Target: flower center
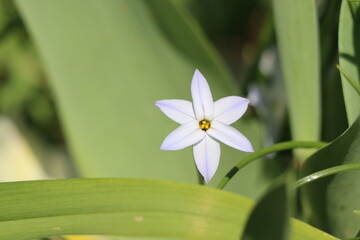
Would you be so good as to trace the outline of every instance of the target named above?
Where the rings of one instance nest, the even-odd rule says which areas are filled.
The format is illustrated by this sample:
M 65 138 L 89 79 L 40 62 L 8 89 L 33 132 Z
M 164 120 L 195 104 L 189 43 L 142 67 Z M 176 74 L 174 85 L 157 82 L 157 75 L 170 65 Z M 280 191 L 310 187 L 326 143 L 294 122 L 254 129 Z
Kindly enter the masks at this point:
M 206 131 L 211 127 L 211 124 L 209 120 L 204 120 L 206 119 L 199 121 L 199 126 L 201 130 Z

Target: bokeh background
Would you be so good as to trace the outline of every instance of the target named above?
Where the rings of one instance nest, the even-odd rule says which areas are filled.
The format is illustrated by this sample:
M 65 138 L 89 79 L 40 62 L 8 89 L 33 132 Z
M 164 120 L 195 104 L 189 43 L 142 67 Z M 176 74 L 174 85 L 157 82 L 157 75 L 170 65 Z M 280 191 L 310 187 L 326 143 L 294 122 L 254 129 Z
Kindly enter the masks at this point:
M 339 73 L 335 67 L 338 61 L 338 24 L 341 1 L 318 0 L 315 8 L 298 13 L 300 21 L 315 21 L 319 28 L 304 26 L 306 34 L 294 35 L 294 31 L 284 32 L 288 27 L 281 17 L 281 3 L 272 9 L 271 1 L 261 0 L 246 1 L 228 0 L 124 1 L 126 0 L 84 1 L 0 0 L 0 181 L 8 181 L 53 178 L 96 177 L 127 177 L 150 178 L 196 183 L 197 175 L 190 148 L 174 152 L 159 151 L 162 140 L 177 126 L 153 105 L 155 100 L 176 98 L 190 100 L 190 83 L 195 68 L 199 69 L 208 80 L 215 100 L 231 94 L 248 97 L 252 104 L 242 119 L 233 125 L 253 142 L 255 150 L 289 139 L 332 141 L 348 127 Z M 259 195 L 270 181 L 292 163 L 295 155 L 300 163 L 309 152 L 284 153 L 268 156 L 266 161 L 255 162 L 237 175 L 226 189 L 254 198 Z M 223 145 L 219 170 L 209 185 L 213 186 L 246 154 Z M 314 48 L 307 53 L 302 46 L 287 46 L 292 38 L 299 38 L 304 45 L 314 42 Z M 286 60 L 286 53 L 299 61 L 291 66 L 286 61 L 281 64 L 281 57 Z M 302 72 L 304 63 L 314 67 Z M 284 45 L 287 51 L 279 52 L 279 44 Z

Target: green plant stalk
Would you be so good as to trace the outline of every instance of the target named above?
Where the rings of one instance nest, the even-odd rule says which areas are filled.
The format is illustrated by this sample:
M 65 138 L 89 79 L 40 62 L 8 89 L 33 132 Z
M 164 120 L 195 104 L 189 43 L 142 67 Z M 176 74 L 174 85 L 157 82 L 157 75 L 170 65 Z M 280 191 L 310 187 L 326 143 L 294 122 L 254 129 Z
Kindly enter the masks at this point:
M 295 187 L 297 188 L 303 185 L 327 176 L 339 173 L 346 171 L 353 170 L 360 170 L 360 163 L 354 163 L 352 164 L 347 164 L 333 167 L 322 170 L 309 175 L 296 181 Z
M 343 74 L 347 80 L 357 93 L 360 95 L 360 85 L 355 82 L 356 81 L 352 79 L 345 71 L 340 65 L 336 65 L 337 69 L 342 73 L 340 74 Z M 359 1 L 360 3 L 360 0 Z
M 205 185 L 205 181 L 203 176 L 201 174 L 196 167 L 195 165 L 196 170 L 197 170 L 198 184 L 201 185 Z
M 245 158 L 243 159 L 228 172 L 225 176 L 219 183 L 216 188 L 219 189 L 223 189 L 233 176 L 241 169 L 253 161 L 259 158 L 275 152 L 287 150 L 297 148 L 320 148 L 326 145 L 328 143 L 320 142 L 298 141 L 287 141 L 289 142 L 284 142 L 276 144 L 270 147 L 262 149 L 258 151 L 251 154 Z

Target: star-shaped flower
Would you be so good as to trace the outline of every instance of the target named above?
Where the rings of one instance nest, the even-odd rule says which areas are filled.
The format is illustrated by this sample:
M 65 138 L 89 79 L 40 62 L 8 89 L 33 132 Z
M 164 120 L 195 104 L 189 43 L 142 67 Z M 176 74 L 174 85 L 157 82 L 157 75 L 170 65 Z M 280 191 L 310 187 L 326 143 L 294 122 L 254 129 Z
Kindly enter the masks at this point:
M 211 180 L 217 170 L 220 158 L 220 145 L 218 141 L 236 149 L 246 152 L 253 152 L 253 148 L 249 140 L 237 130 L 229 125 L 235 122 L 243 115 L 247 108 L 249 103 L 248 99 L 236 96 L 231 96 L 222 98 L 213 103 L 212 95 L 208 83 L 202 74 L 196 69 L 191 84 L 191 91 L 193 102 L 185 100 L 173 99 L 156 101 L 155 105 L 159 107 L 161 111 L 173 120 L 181 125 L 166 137 L 161 146 L 160 150 L 179 150 L 189 146 L 193 145 L 193 153 L 197 168 L 204 178 L 207 183 Z

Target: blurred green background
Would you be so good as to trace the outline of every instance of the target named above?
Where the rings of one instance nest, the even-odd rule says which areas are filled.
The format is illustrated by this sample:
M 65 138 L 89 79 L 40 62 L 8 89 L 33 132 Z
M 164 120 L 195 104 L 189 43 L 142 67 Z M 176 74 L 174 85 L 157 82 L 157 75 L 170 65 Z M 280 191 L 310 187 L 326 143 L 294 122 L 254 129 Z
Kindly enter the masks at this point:
M 344 173 L 324 179 L 302 188 L 294 204 L 296 211 L 289 213 L 283 205 L 266 199 L 273 199 L 271 191 L 264 194 L 275 178 L 290 169 L 299 177 L 327 168 L 342 164 L 359 162 L 359 127 L 360 97 L 335 67 L 339 62 L 346 73 L 359 83 L 360 76 L 359 2 L 315 0 L 290 1 L 286 0 L 221 1 L 211 0 L 63 0 L 59 1 L 33 0 L 0 0 L 0 182 L 39 179 L 109 177 L 160 179 L 197 184 L 197 174 L 190 147 L 180 151 L 159 151 L 162 140 L 178 126 L 153 105 L 156 100 L 177 98 L 191 100 L 190 83 L 195 69 L 199 69 L 208 80 L 215 100 L 232 94 L 249 98 L 251 103 L 245 115 L 235 125 L 253 144 L 255 151 L 279 142 L 291 140 L 333 142 L 318 151 L 306 150 L 287 151 L 270 155 L 261 161 L 256 161 L 240 171 L 224 189 L 259 200 L 249 224 L 250 234 L 257 234 L 257 225 L 263 218 L 263 207 L 279 213 L 284 221 L 289 214 L 341 238 L 351 238 L 358 232 L 358 217 L 352 210 L 359 210 L 359 172 Z M 248 154 L 222 145 L 219 169 L 208 186 L 214 187 L 227 172 Z M 282 200 L 287 202 L 286 190 L 287 178 L 278 189 Z M 285 222 L 278 230 L 284 235 L 287 230 Z M 11 188 L 12 184 L 5 184 L 4 189 Z M 77 196 L 66 196 L 73 200 Z
M 153 104 L 156 100 L 174 98 L 190 100 L 190 83 L 193 72 L 197 67 L 208 79 L 215 100 L 228 95 L 236 95 L 251 98 L 251 105 L 242 119 L 233 125 L 251 140 L 256 150 L 274 143 L 291 139 L 331 141 L 346 129 L 347 121 L 339 74 L 334 66 L 338 61 L 337 39 L 339 14 L 341 1 L 317 1 L 317 5 L 306 7 L 306 20 L 314 26 L 286 26 L 283 1 L 274 1 L 274 13 L 271 2 L 265 0 L 247 1 L 164 0 L 140 1 L 84 1 L 0 0 L 0 181 L 50 178 L 87 177 L 130 177 L 151 178 L 196 183 L 197 178 L 190 148 L 175 152 L 159 151 L 160 143 L 177 125 L 160 112 Z M 268 156 L 269 161 L 255 162 L 236 176 L 226 189 L 251 197 L 259 196 L 270 180 L 292 163 L 292 152 Z M 209 185 L 213 186 L 246 154 L 223 145 L 219 170 Z M 290 39 L 296 36 L 288 28 L 304 32 L 302 39 L 303 46 L 292 46 Z M 305 153 L 296 153 L 300 159 L 309 154 Z M 296 59 L 295 63 L 288 62 L 287 57 Z

